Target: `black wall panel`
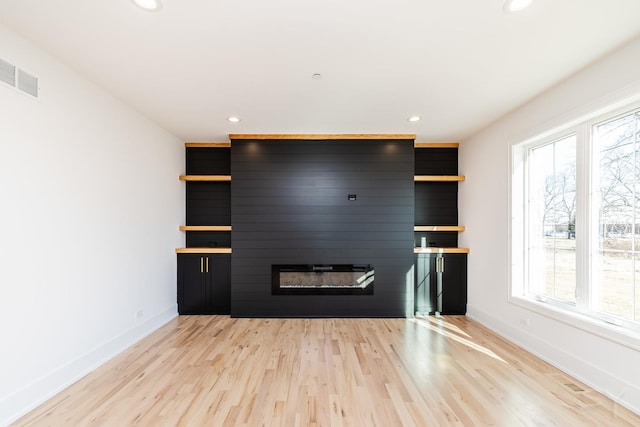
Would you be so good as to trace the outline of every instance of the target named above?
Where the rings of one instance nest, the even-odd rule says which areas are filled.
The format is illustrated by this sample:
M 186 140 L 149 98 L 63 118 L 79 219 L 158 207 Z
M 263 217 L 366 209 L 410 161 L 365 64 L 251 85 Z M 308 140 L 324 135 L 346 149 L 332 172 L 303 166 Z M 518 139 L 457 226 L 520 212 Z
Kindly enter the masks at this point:
M 186 173 L 190 175 L 230 175 L 230 148 L 212 148 L 188 147 L 186 150 Z
M 231 247 L 231 231 L 186 231 L 186 247 L 202 247 L 207 248 L 224 247 L 228 248 Z
M 414 232 L 415 242 L 415 246 L 420 248 L 422 241 L 423 236 L 426 240 L 426 246 L 439 247 L 458 247 L 458 231 L 445 232 L 447 231 L 438 231 L 436 232 Z
M 414 152 L 412 140 L 351 140 L 324 141 L 292 140 L 233 140 L 231 150 L 231 214 L 233 250 L 232 263 L 232 316 L 294 317 L 299 316 L 366 317 L 372 316 L 403 317 L 414 308 L 407 306 L 411 297 L 414 236 Z M 373 295 L 271 295 L 271 264 L 372 264 L 375 269 L 375 290 Z M 349 200 L 349 195 L 355 195 L 356 200 Z
M 453 226 L 458 225 L 458 215 L 457 196 L 458 182 L 415 182 L 415 225 L 446 225 Z
M 187 181 L 186 202 L 186 224 L 194 226 L 201 225 L 229 225 L 231 222 L 231 184 L 227 181 L 219 182 L 197 181 Z
M 441 148 L 433 149 L 423 148 L 421 149 L 417 149 L 415 155 L 415 175 L 458 175 L 458 148 Z

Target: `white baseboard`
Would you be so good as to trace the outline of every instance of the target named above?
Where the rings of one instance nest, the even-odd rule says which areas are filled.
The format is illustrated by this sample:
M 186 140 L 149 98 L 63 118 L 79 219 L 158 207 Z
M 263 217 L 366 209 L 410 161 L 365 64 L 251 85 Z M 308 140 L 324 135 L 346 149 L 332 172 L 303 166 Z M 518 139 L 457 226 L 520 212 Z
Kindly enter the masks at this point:
M 564 349 L 556 346 L 536 335 L 530 333 L 517 326 L 506 323 L 494 316 L 473 306 L 467 305 L 467 316 L 557 368 L 611 399 L 616 404 L 624 407 L 640 415 L 640 386 L 632 384 L 605 371 L 600 367 L 592 364 L 577 355 L 568 352 Z
M 106 362 L 164 325 L 177 316 L 177 305 L 172 305 L 161 313 L 147 320 L 136 325 L 124 333 L 53 371 L 19 390 L 0 401 L 0 426 L 4 426 L 16 420 Z

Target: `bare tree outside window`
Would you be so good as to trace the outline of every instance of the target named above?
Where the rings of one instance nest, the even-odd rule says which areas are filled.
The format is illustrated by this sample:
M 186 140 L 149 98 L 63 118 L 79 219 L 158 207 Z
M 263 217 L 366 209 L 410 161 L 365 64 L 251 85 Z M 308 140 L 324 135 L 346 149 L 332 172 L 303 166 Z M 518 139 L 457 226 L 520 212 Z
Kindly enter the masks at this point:
M 599 197 L 593 202 L 597 202 L 598 226 L 599 233 L 592 275 L 594 279 L 592 295 L 592 308 L 596 311 L 630 320 L 640 320 L 640 255 L 638 246 L 640 235 L 640 167 L 640 112 L 636 111 L 594 126 L 594 144 L 598 159 L 597 186 Z
M 527 300 L 544 310 L 547 304 L 554 307 L 554 312 L 578 313 L 640 333 L 640 100 L 626 107 L 574 122 L 562 129 L 513 145 L 512 182 L 512 260 L 513 296 Z
M 533 294 L 556 299 L 575 304 L 576 299 L 576 258 L 575 235 L 576 185 L 576 135 L 570 135 L 546 145 L 534 148 L 530 152 L 531 166 L 529 215 L 530 213 L 529 258 L 530 271 L 529 290 Z

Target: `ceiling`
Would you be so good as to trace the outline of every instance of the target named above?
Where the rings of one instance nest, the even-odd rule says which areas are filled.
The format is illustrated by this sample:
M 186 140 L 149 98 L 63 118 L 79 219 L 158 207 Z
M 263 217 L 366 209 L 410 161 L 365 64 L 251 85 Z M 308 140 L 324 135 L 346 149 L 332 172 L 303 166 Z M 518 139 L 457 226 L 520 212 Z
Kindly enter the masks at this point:
M 183 140 L 227 140 L 229 133 L 415 133 L 420 141 L 464 140 L 511 110 L 640 34 L 640 0 L 536 0 L 531 8 L 516 15 L 502 12 L 503 0 L 181 0 L 163 0 L 163 10 L 154 13 L 141 10 L 127 0 L 0 0 L 0 22 L 27 38 Z M 233 124 L 225 120 L 232 115 L 240 116 L 241 122 Z M 411 114 L 423 117 L 414 124 L 406 120 Z M 314 73 L 321 73 L 321 79 L 312 79 Z

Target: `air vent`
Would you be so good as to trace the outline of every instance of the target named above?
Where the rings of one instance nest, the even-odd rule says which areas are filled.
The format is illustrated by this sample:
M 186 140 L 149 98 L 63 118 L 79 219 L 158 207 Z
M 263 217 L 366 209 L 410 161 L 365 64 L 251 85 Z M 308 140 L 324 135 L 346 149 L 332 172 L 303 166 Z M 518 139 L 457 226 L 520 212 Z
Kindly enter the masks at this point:
M 14 65 L 0 58 L 0 82 L 6 83 L 12 87 L 16 88 L 22 92 L 37 98 L 39 95 L 38 78 L 18 68 Z
M 4 83 L 8 84 L 13 87 L 15 87 L 16 81 L 15 83 L 16 77 L 16 67 L 13 65 L 1 59 L 0 60 L 0 80 Z
M 18 70 L 18 89 L 28 94 L 37 98 L 38 96 L 38 80 L 34 75 L 29 74 L 22 70 Z

